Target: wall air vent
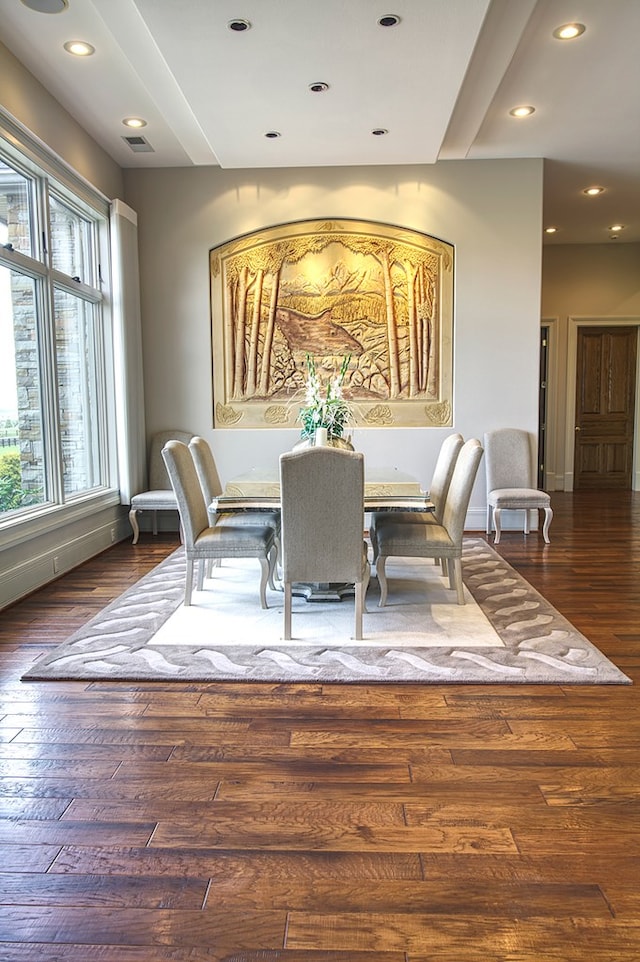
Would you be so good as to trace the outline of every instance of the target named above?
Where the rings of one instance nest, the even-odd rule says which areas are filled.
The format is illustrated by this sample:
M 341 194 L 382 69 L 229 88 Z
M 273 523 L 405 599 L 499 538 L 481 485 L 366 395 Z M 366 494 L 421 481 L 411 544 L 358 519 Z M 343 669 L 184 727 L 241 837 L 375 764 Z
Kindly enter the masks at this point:
M 128 144 L 132 151 L 137 152 L 154 152 L 154 148 L 149 143 L 146 138 L 140 135 L 131 135 L 129 136 L 123 136 L 123 140 Z

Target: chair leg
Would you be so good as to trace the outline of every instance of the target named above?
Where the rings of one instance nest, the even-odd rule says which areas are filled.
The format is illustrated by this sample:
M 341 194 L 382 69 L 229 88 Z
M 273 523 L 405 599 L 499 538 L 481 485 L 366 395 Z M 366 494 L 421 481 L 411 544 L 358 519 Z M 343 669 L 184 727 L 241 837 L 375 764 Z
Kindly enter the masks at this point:
M 465 603 L 464 586 L 462 576 L 462 565 L 461 558 L 457 558 L 453 559 L 450 559 L 450 565 L 455 569 L 455 579 L 457 594 L 457 600 L 459 605 L 464 605 Z
M 152 511 L 152 532 L 155 537 L 158 533 L 158 524 L 157 511 Z
M 386 557 L 384 556 L 378 556 L 376 564 L 376 572 L 380 587 L 380 598 L 378 606 L 383 608 L 386 604 L 387 598 L 387 582 L 385 569 Z
M 274 533 L 274 541 L 276 550 L 274 570 L 276 576 L 280 581 L 281 575 L 281 561 L 282 553 L 280 536 Z
M 193 560 L 189 559 L 188 558 L 186 566 L 185 596 L 184 605 L 189 607 L 191 604 L 192 589 L 193 577 Z
M 269 559 L 265 557 L 261 557 L 259 560 L 261 568 L 260 595 L 261 606 L 264 610 L 268 608 L 266 597 L 266 589 L 271 573 L 271 565 Z
M 490 504 L 487 504 L 486 523 L 486 534 L 489 535 L 491 534 L 492 526 L 492 509 Z
M 524 526 L 524 534 L 527 535 L 530 533 L 530 513 L 529 509 L 525 509 Z
M 378 546 L 375 528 L 369 530 L 369 538 L 372 546 L 373 558 L 374 562 L 376 562 L 378 553 Z
M 498 544 L 500 542 L 501 530 L 501 509 L 496 507 L 493 511 L 493 518 L 494 522 L 495 532 L 494 544 Z
M 369 586 L 371 573 L 371 565 L 367 560 L 365 575 L 363 583 L 363 612 L 366 613 L 367 612 L 366 601 L 366 595 Z
M 269 565 L 268 584 L 271 590 L 279 590 L 275 582 L 275 578 L 278 574 L 277 569 L 277 562 L 279 551 L 278 543 L 276 542 L 269 553 Z
M 130 509 L 129 516 L 129 520 L 133 531 L 133 535 L 132 544 L 137 544 L 139 537 L 139 528 L 137 518 L 137 509 Z
M 292 587 L 291 582 L 284 582 L 284 640 L 291 640 L 291 636 L 292 632 L 291 628 L 292 618 Z
M 204 581 L 206 566 L 206 559 L 201 559 L 198 564 L 197 590 L 202 591 L 204 586 Z
M 549 534 L 549 529 L 553 516 L 553 512 L 550 506 L 545 509 L 545 518 L 543 528 L 543 538 L 546 543 L 550 543 Z
M 362 640 L 363 634 L 363 619 L 364 593 L 366 589 L 366 583 L 363 581 L 355 584 L 355 632 L 354 636 L 355 640 Z

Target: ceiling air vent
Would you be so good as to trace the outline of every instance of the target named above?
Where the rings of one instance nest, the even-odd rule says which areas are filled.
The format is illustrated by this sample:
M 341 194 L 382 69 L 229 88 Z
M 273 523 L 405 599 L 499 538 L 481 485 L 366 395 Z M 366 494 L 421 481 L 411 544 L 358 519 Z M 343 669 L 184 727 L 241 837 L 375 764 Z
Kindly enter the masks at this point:
M 144 136 L 138 135 L 131 135 L 129 136 L 123 136 L 123 140 L 128 144 L 132 151 L 137 152 L 154 152 L 154 148 L 149 143 Z

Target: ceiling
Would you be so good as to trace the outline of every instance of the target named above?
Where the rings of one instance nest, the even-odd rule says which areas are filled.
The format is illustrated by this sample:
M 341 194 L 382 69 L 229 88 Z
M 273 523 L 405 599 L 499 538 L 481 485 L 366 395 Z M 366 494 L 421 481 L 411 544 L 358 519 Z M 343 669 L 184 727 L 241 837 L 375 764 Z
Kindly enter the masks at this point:
M 555 225 L 558 233 L 543 236 L 546 244 L 640 242 L 640 0 L 305 0 L 0 0 L 1 40 L 121 166 L 138 168 L 213 165 L 229 168 L 430 164 L 443 160 L 545 157 L 544 226 Z M 575 40 L 555 40 L 553 29 L 575 20 L 585 25 L 586 31 Z M 68 40 L 85 40 L 96 48 L 93 57 L 72 57 L 62 46 Z M 509 109 L 522 104 L 535 106 L 532 116 L 515 120 Z M 147 125 L 138 131 L 122 126 L 124 117 L 143 117 Z M 66 9 L 52 15 L 31 8 L 66 4 Z M 597 197 L 587 197 L 582 190 L 595 184 L 607 189 Z M 244 31 L 229 29 L 229 22 L 240 18 L 250 24 Z M 396 25 L 383 27 L 378 21 L 389 14 L 400 18 Z M 141 151 L 134 151 L 125 137 L 143 138 Z M 312 92 L 310 84 L 328 83 L 327 90 Z M 625 225 L 613 237 L 610 225 Z

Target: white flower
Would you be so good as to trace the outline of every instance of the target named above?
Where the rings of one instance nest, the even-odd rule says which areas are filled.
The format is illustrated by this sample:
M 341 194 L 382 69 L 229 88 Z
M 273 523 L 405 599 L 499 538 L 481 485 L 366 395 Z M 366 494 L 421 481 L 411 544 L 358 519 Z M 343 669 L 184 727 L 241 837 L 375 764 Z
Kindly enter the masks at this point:
M 349 404 L 343 397 L 342 385 L 348 369 L 350 355 L 344 358 L 338 375 L 329 380 L 325 393 L 317 373 L 314 358 L 307 354 L 308 377 L 305 386 L 305 406 L 299 411 L 299 419 L 303 425 L 303 437 L 312 437 L 317 427 L 326 427 L 329 437 L 341 437 L 347 422 L 351 416 L 351 409 Z

